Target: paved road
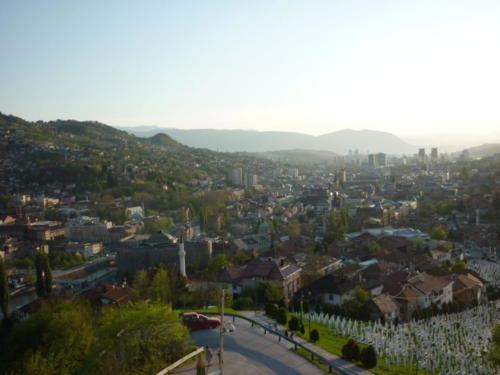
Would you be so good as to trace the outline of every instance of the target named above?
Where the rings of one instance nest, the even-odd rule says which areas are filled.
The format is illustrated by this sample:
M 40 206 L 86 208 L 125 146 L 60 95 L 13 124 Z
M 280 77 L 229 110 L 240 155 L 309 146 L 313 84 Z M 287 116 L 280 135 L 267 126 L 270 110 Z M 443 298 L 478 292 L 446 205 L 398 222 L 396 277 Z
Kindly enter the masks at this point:
M 283 341 L 279 343 L 277 337 L 269 334 L 264 335 L 262 329 L 256 327 L 252 328 L 248 322 L 236 318 L 234 324 L 235 332 L 225 334 L 224 345 L 224 374 L 231 375 L 278 375 L 299 375 L 303 374 L 312 375 L 326 374 L 310 362 L 289 350 L 291 345 Z M 217 354 L 218 346 L 219 330 L 199 330 L 191 333 L 192 343 L 198 346 L 209 346 L 213 354 L 212 364 L 209 368 L 209 373 L 218 369 L 218 359 Z M 180 375 L 196 375 L 195 364 L 193 363 L 173 373 Z M 226 324 L 232 322 L 232 318 L 225 319 Z
M 309 349 L 329 360 L 329 361 L 333 368 L 340 369 L 345 373 L 356 375 L 375 375 L 371 372 L 361 367 L 357 366 L 352 363 L 341 358 L 313 344 L 308 342 L 301 338 L 296 336 L 295 339 L 297 342 L 304 345 Z M 265 325 L 274 325 L 275 321 L 267 317 L 263 313 L 247 312 L 244 314 L 255 321 Z M 285 327 L 278 325 L 278 329 L 282 332 L 284 331 Z

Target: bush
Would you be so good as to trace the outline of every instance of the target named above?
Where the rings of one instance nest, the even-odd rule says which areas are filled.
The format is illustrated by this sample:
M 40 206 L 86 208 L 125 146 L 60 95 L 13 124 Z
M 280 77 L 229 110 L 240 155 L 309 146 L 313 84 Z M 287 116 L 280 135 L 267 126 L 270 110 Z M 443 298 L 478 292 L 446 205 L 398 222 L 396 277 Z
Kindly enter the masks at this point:
M 318 341 L 319 339 L 319 333 L 317 329 L 313 329 L 310 333 L 310 341 L 314 343 Z
M 277 312 L 278 308 L 277 305 L 271 303 L 267 303 L 265 306 L 265 312 L 268 316 L 276 319 Z
M 246 310 L 250 309 L 253 305 L 253 301 L 251 297 L 240 297 L 235 300 L 233 304 L 234 309 L 239 310 Z
M 360 352 L 359 346 L 357 342 L 353 339 L 349 339 L 347 343 L 343 346 L 341 350 L 342 352 L 342 357 L 346 359 L 346 360 L 353 361 L 359 360 Z
M 361 351 L 360 356 L 360 360 L 365 368 L 372 368 L 376 366 L 377 362 L 377 358 L 375 350 L 373 346 L 371 345 L 364 347 Z
M 295 316 L 292 316 L 289 321 L 288 324 L 289 328 L 293 331 L 298 331 L 300 328 L 300 323 L 299 319 Z
M 277 309 L 276 315 L 276 319 L 279 324 L 286 325 L 287 321 L 287 314 L 286 310 L 282 307 L 281 307 Z
M 300 331 L 303 336 L 305 333 L 305 328 L 303 322 L 300 322 Z

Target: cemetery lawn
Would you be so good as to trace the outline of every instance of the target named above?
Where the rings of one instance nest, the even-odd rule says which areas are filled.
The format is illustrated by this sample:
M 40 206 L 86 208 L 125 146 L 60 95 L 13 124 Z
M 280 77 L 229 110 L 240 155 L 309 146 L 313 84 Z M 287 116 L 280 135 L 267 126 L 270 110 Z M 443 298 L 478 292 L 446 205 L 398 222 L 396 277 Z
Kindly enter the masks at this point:
M 311 329 L 318 329 L 320 339 L 314 344 L 320 347 L 331 353 L 341 357 L 342 355 L 341 351 L 343 346 L 347 343 L 348 339 L 347 337 L 335 335 L 328 331 L 329 328 L 311 321 Z M 368 370 L 375 374 L 380 375 L 415 375 L 415 369 L 399 368 L 392 367 L 388 369 L 385 365 L 384 361 L 381 357 L 377 356 L 377 360 L 378 366 Z M 305 335 L 303 335 L 298 332 L 296 334 L 309 341 L 308 334 L 309 321 L 304 320 Z M 432 374 L 421 369 L 417 372 L 422 375 L 432 375 Z M 361 363 L 354 363 L 359 366 L 362 367 Z M 289 314 L 290 316 L 295 314 Z

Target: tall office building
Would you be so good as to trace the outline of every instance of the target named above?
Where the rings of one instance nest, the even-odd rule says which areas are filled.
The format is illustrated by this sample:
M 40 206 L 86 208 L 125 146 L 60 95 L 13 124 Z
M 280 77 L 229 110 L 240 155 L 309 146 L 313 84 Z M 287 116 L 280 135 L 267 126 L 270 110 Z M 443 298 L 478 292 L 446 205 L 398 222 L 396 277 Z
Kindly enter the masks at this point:
M 231 180 L 234 185 L 243 185 L 243 172 L 242 168 L 234 168 L 231 172 Z
M 384 153 L 379 153 L 375 154 L 369 154 L 368 157 L 368 163 L 372 168 L 384 167 L 387 165 L 387 161 L 386 154 Z
M 378 167 L 377 166 L 377 164 L 375 154 L 369 154 L 368 157 L 368 162 L 369 166 L 373 167 L 374 168 Z
M 431 148 L 431 162 L 433 163 L 437 163 L 438 161 L 438 148 Z
M 383 167 L 387 166 L 386 154 L 384 153 L 378 153 L 377 155 L 376 153 L 376 158 L 377 166 L 379 167 Z
M 290 168 L 289 173 L 291 177 L 297 178 L 299 176 L 299 172 L 298 168 Z
M 246 185 L 250 187 L 253 187 L 258 185 L 258 176 L 255 174 L 250 174 L 246 175 Z
M 418 159 L 421 163 L 425 163 L 426 159 L 426 157 L 425 148 L 420 148 L 422 149 L 419 149 L 418 155 Z

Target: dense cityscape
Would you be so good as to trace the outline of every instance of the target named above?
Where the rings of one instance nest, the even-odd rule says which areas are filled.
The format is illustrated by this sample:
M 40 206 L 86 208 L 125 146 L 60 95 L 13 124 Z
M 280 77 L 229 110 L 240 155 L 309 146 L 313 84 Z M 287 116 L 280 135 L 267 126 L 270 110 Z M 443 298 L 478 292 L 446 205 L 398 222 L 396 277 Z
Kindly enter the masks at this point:
M 363 154 L 356 150 L 308 165 L 277 158 L 273 160 L 257 154 L 225 153 L 185 147 L 164 134 L 143 139 L 102 124 L 65 121 L 31 123 L 16 117 L 2 115 L 1 141 L 1 206 L 2 310 L 8 335 L 4 335 L 3 370 L 24 373 L 103 372 L 157 371 L 189 352 L 188 333 L 178 324 L 174 342 L 163 335 L 175 326 L 151 327 L 148 318 L 178 321 L 181 311 L 215 311 L 223 289 L 227 311 L 256 319 L 276 319 L 285 333 L 291 332 L 321 346 L 353 340 L 355 347 L 370 347 L 375 354 L 374 373 L 411 373 L 416 367 L 432 375 L 444 369 L 477 374 L 493 374 L 498 353 L 490 337 L 499 317 L 500 277 L 500 153 L 473 159 L 468 150 L 454 154 L 440 154 L 438 148 L 422 148 L 412 155 Z M 330 352 L 366 367 L 364 356 L 344 353 L 344 349 Z M 131 325 L 130 337 L 124 340 L 116 337 Z M 38 338 L 35 342 L 23 339 L 26 329 Z M 158 335 L 157 341 L 141 341 L 143 336 Z M 415 344 L 404 335 L 409 331 L 415 335 Z M 459 322 L 442 331 L 448 321 Z M 254 315 L 264 309 L 266 316 Z M 98 353 L 108 353 L 102 361 Z

